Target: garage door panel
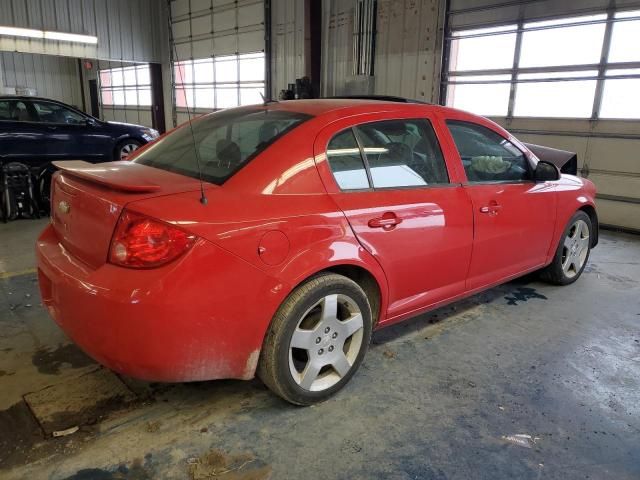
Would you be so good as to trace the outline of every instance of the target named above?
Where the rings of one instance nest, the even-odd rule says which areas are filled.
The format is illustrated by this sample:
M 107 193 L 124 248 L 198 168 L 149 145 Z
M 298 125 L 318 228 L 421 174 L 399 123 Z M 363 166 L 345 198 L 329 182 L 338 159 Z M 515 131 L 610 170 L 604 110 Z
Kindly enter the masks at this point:
M 238 26 L 240 27 L 253 25 L 260 24 L 264 21 L 264 7 L 262 3 L 258 3 L 251 5 L 238 8 Z
M 183 21 L 177 22 L 173 24 L 173 35 L 174 39 L 178 40 L 188 38 L 190 34 L 190 23 L 188 19 Z
M 191 44 L 187 43 L 183 43 L 179 44 L 175 44 L 175 48 L 177 57 L 177 59 L 182 60 L 190 59 L 191 57 Z
M 259 31 L 248 32 L 240 34 L 238 39 L 239 47 L 239 51 L 244 53 L 262 51 L 264 50 L 264 32 L 261 30 L 257 30 Z
M 188 14 L 190 7 L 189 0 L 173 0 L 171 6 L 171 11 L 174 18 L 184 15 Z
M 192 14 L 196 13 L 201 11 L 210 10 L 212 6 L 211 0 L 191 0 L 191 8 Z
M 211 37 L 210 39 L 195 41 L 193 43 L 193 58 L 202 58 L 211 57 L 213 50 L 213 40 Z
M 623 226 L 630 229 L 640 230 L 640 204 L 626 203 L 602 199 L 597 199 L 596 202 L 600 223 L 606 225 Z
M 193 36 L 206 35 L 210 35 L 212 31 L 212 14 L 207 14 L 209 15 L 205 15 L 193 18 L 191 25 L 191 32 Z
M 235 54 L 237 50 L 237 35 L 223 35 L 225 36 L 216 37 L 214 40 L 214 52 L 216 56 L 224 55 Z
M 625 139 L 617 138 L 595 138 L 591 139 L 590 152 L 590 168 L 602 170 L 640 174 L 640 163 L 637 158 L 640 158 L 640 140 Z
M 596 172 L 593 172 L 587 177 L 595 183 L 599 194 L 603 194 L 630 198 L 640 200 L 640 176 L 634 176 L 630 175 L 624 176 L 612 174 Z
M 235 29 L 237 25 L 236 18 L 236 13 L 235 9 L 230 9 L 219 12 L 215 12 L 213 16 L 213 28 L 214 32 Z

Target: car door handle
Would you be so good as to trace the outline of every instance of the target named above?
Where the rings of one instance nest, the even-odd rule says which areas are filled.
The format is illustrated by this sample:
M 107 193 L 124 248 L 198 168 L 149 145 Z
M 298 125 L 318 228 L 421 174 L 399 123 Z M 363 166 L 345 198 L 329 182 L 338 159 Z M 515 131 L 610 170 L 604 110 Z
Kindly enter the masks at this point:
M 481 207 L 480 210 L 481 213 L 490 214 L 496 214 L 501 210 L 502 206 L 495 201 L 491 201 L 489 205 Z
M 382 228 L 385 230 L 390 230 L 394 228 L 403 221 L 399 218 L 392 212 L 388 212 L 379 217 L 369 220 L 368 225 L 371 228 Z

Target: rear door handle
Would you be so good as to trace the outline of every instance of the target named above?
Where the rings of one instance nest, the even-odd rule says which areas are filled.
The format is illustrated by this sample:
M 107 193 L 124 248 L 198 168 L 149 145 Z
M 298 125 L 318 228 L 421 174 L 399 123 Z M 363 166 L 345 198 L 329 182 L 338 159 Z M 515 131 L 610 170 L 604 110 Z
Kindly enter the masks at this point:
M 387 212 L 382 215 L 384 216 L 379 217 L 369 220 L 368 225 L 371 228 L 382 228 L 385 230 L 390 230 L 394 228 L 403 221 L 399 218 L 392 212 Z

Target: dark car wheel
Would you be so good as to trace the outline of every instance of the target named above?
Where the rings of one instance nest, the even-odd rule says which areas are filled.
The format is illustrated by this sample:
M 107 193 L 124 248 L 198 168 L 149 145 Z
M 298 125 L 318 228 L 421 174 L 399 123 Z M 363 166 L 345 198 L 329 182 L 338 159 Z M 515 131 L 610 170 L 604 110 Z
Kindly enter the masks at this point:
M 116 160 L 123 160 L 125 159 L 142 145 L 142 142 L 138 141 L 134 139 L 126 139 L 118 143 L 117 147 L 115 152 Z
M 258 368 L 258 376 L 275 393 L 293 404 L 308 405 L 324 401 L 337 392 L 348 382 L 362 362 L 370 342 L 372 327 L 371 307 L 365 293 L 357 283 L 341 275 L 327 273 L 316 276 L 294 290 L 280 307 L 273 319 L 264 341 Z
M 577 211 L 570 220 L 560 240 L 558 248 L 551 264 L 541 271 L 541 278 L 551 283 L 558 285 L 566 285 L 575 282 L 581 275 L 589 259 L 592 242 L 592 235 L 593 229 L 590 217 L 584 211 Z

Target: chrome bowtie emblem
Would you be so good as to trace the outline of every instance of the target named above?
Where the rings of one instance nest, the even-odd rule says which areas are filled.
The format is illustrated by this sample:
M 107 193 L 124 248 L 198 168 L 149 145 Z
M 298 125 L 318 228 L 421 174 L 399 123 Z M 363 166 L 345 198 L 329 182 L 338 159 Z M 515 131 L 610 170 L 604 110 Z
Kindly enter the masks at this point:
M 71 207 L 68 202 L 64 201 L 60 201 L 58 204 L 58 211 L 63 214 L 66 214 L 70 212 Z

